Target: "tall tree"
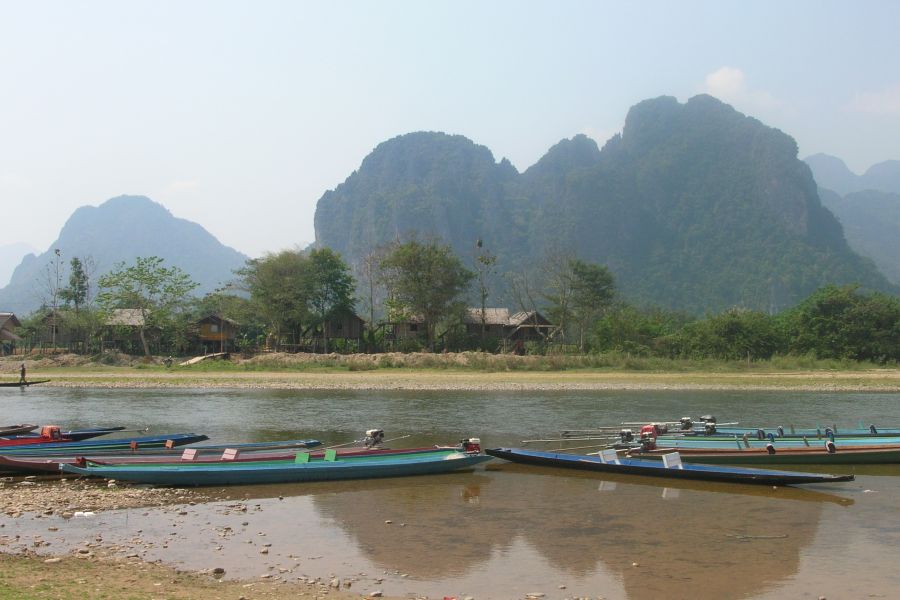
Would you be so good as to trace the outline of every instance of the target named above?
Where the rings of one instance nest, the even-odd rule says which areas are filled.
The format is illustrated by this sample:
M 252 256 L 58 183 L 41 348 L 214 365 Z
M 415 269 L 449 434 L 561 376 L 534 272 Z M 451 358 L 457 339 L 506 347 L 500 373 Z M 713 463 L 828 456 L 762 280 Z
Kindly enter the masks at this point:
M 277 343 L 281 343 L 286 335 L 296 341 L 309 318 L 305 288 L 310 257 L 298 250 L 285 250 L 276 254 L 270 253 L 260 258 L 248 260 L 245 267 L 237 271 L 250 295 L 252 303 L 256 306 L 258 313 L 267 324 Z
M 73 257 L 70 261 L 69 283 L 68 287 L 61 289 L 59 293 L 61 298 L 66 305 L 71 305 L 74 309 L 76 313 L 85 305 L 88 300 L 90 282 L 88 273 L 86 269 L 86 261 L 83 261 L 77 257 Z
M 381 263 L 388 277 L 390 289 L 389 307 L 394 313 L 408 317 L 419 316 L 423 319 L 429 348 L 434 350 L 435 329 L 438 322 L 451 314 L 458 305 L 459 298 L 467 289 L 475 274 L 465 268 L 449 245 L 439 245 L 436 241 L 422 242 L 415 239 L 395 245 Z
M 581 353 L 585 351 L 585 333 L 605 312 L 609 307 L 615 295 L 614 277 L 610 271 L 604 266 L 583 261 L 578 259 L 571 259 L 568 264 L 571 275 L 571 292 L 569 304 L 571 309 L 571 314 L 579 329 L 579 345 Z
M 192 281 L 190 277 L 176 266 L 164 267 L 162 257 L 138 257 L 133 265 L 127 266 L 121 262 L 111 272 L 101 277 L 98 283 L 100 290 L 98 301 L 105 311 L 120 308 L 139 309 L 142 318 L 139 327 L 139 333 L 145 356 L 149 356 L 150 352 L 145 330 L 151 327 L 159 327 L 164 329 L 172 323 L 174 315 L 184 304 L 189 294 L 198 284 Z
M 314 324 L 322 327 L 325 353 L 329 351 L 329 340 L 328 333 L 330 321 L 339 316 L 352 313 L 354 305 L 354 281 L 347 265 L 336 252 L 328 248 L 312 249 L 309 255 L 309 263 L 305 278 L 305 289 L 307 306 L 314 319 Z
M 483 248 L 483 241 L 478 239 L 475 246 L 475 268 L 477 273 L 479 294 L 481 311 L 480 315 L 481 321 L 481 346 L 483 351 L 485 344 L 486 322 L 486 301 L 490 294 L 489 282 L 493 275 L 495 266 L 498 258 L 487 250 Z

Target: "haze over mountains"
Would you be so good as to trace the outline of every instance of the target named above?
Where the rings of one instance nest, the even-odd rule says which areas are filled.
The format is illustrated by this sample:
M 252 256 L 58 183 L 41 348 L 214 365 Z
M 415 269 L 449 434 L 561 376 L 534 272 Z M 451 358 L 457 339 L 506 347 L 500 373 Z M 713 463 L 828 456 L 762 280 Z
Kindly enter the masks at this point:
M 131 265 L 138 256 L 158 256 L 166 260 L 166 266 L 178 266 L 200 284 L 196 293 L 206 293 L 234 278 L 233 270 L 244 265 L 247 257 L 233 249 L 224 246 L 198 224 L 172 216 L 166 208 L 143 196 L 121 196 L 109 200 L 98 207 L 86 206 L 77 209 L 63 227 L 58 238 L 47 251 L 40 255 L 29 254 L 15 270 L 9 285 L 0 290 L 0 309 L 24 315 L 50 301 L 53 277 L 55 278 L 54 249 L 60 249 L 62 271 L 61 284 L 67 285 L 69 260 L 74 257 L 94 261 L 93 279 L 110 270 L 120 261 Z
M 818 153 L 805 159 L 812 169 L 819 188 L 819 193 L 822 203 L 833 212 L 843 225 L 846 239 L 855 251 L 865 256 L 870 257 L 891 282 L 900 285 L 900 161 L 893 160 L 875 164 L 862 175 L 855 175 L 840 158 Z
M 630 110 L 622 134 L 611 138 L 602 149 L 584 135 L 560 142 L 521 175 L 508 161 L 497 162 L 489 150 L 460 136 L 421 132 L 397 137 L 380 144 L 346 181 L 320 198 L 315 216 L 317 245 L 333 247 L 354 263 L 378 245 L 416 233 L 444 238 L 470 266 L 476 239 L 498 257 L 498 272 L 535 268 L 549 251 L 566 250 L 582 259 L 610 266 L 626 299 L 699 313 L 735 306 L 776 311 L 794 304 L 825 283 L 859 283 L 870 289 L 895 290 L 871 262 L 851 250 L 834 215 L 821 205 L 809 166 L 798 159 L 795 140 L 709 96 L 700 95 L 681 105 L 675 98 L 663 97 L 641 102 Z M 499 272 L 492 282 L 495 303 L 512 305 Z
M 686 310 L 695 314 L 737 306 L 762 310 L 780 310 L 791 306 L 824 284 L 858 283 L 869 289 L 898 292 L 885 276 L 900 284 L 900 161 L 887 161 L 858 177 L 832 156 L 817 155 L 800 162 L 794 139 L 705 94 L 683 103 L 666 96 L 641 102 L 630 110 L 621 135 L 614 136 L 602 148 L 583 134 L 558 142 L 535 164 L 520 174 L 508 160 L 496 161 L 490 150 L 464 137 L 435 132 L 414 132 L 382 142 L 343 183 L 319 198 L 315 216 L 317 245 L 335 248 L 353 265 L 379 245 L 416 234 L 421 238 L 433 236 L 450 243 L 466 265 L 472 268 L 476 240 L 497 257 L 489 304 L 519 309 L 509 290 L 506 273 L 527 271 L 539 279 L 545 255 L 564 252 L 610 267 L 624 296 L 632 302 Z M 54 263 L 53 248 L 61 249 L 64 286 L 72 256 L 94 260 L 94 279 L 120 262 L 132 263 L 136 256 L 159 256 L 189 273 L 204 294 L 232 279 L 248 257 L 223 245 L 198 224 L 173 217 L 165 208 L 143 196 L 121 196 L 99 206 L 76 209 L 51 248 L 39 256 L 28 255 L 15 270 L 9 285 L 0 290 L 0 309 L 25 315 L 49 298 L 48 270 Z

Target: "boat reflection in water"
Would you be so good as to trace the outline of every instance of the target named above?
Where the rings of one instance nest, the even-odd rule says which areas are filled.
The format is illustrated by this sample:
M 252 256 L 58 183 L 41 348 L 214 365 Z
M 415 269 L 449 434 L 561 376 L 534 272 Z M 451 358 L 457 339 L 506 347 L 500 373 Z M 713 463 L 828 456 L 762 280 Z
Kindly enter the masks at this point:
M 665 481 L 654 478 L 610 476 L 502 463 L 485 471 L 422 477 L 196 490 L 186 511 L 169 507 L 106 512 L 92 520 L 51 517 L 14 522 L 24 541 L 32 534 L 52 542 L 56 552 L 77 545 L 103 531 L 105 543 L 129 545 L 139 538 L 138 549 L 147 560 L 159 559 L 186 569 L 208 569 L 211 562 L 226 569 L 229 577 L 253 578 L 276 569 L 286 577 L 358 577 L 361 593 L 376 585 L 388 595 L 471 596 L 479 598 L 515 598 L 539 590 L 551 597 L 672 598 L 673 586 L 687 586 L 676 597 L 709 598 L 748 597 L 777 588 L 799 570 L 804 552 L 813 543 L 820 521 L 832 521 L 854 500 L 809 489 Z M 48 533 L 48 527 L 60 528 L 58 534 Z
M 824 506 L 850 506 L 854 500 L 814 490 L 684 482 L 665 482 L 643 477 L 603 476 L 505 464 L 486 474 L 433 484 L 386 486 L 360 493 L 318 494 L 312 499 L 319 512 L 339 525 L 382 570 L 403 572 L 419 582 L 438 582 L 423 589 L 431 594 L 450 589 L 497 597 L 513 592 L 518 595 L 565 581 L 568 593 L 613 596 L 623 588 L 627 597 L 666 597 L 673 584 L 696 586 L 699 598 L 706 588 L 713 597 L 728 588 L 730 596 L 744 596 L 796 574 L 802 549 L 812 543 Z

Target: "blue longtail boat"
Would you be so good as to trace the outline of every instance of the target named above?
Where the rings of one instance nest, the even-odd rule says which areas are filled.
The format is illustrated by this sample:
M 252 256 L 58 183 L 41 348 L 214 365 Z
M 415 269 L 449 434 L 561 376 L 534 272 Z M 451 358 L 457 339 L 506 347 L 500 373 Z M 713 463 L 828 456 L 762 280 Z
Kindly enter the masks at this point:
M 512 448 L 485 449 L 488 455 L 518 463 L 534 465 L 623 474 L 643 475 L 656 477 L 770 485 L 780 485 L 853 481 L 854 475 L 835 475 L 700 464 L 682 464 L 677 453 L 665 454 L 662 461 L 618 457 L 615 450 L 602 451 L 599 455 L 581 455 Z
M 453 450 L 412 455 L 358 456 L 341 457 L 332 450 L 321 460 L 311 460 L 308 453 L 298 451 L 294 462 L 259 463 L 241 462 L 228 464 L 126 465 L 101 465 L 86 461 L 84 468 L 73 464 L 59 464 L 60 470 L 67 473 L 108 478 L 117 480 L 160 485 L 189 486 L 234 485 L 302 482 L 406 476 L 446 473 L 471 468 L 492 458 L 483 454 Z

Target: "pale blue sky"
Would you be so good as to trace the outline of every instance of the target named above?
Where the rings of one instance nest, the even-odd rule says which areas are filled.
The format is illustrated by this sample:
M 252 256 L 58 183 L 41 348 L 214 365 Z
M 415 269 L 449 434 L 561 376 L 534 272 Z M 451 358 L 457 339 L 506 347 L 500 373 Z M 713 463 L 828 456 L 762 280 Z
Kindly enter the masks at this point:
M 465 135 L 523 171 L 559 140 L 584 132 L 601 143 L 621 128 L 629 106 L 647 98 L 670 94 L 682 100 L 706 91 L 798 139 L 801 158 L 820 151 L 841 157 L 859 173 L 878 161 L 900 158 L 900 1 L 661 2 L 425 2 L 208 2 L 192 1 L 29 2 L 0 0 L 0 194 L 6 226 L 0 245 L 21 241 L 45 251 L 75 208 L 127 193 L 148 195 L 180 217 L 199 222 L 224 243 L 253 256 L 312 242 L 315 201 L 345 179 L 380 141 L 411 131 L 434 130 Z

